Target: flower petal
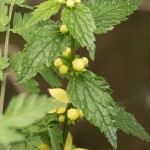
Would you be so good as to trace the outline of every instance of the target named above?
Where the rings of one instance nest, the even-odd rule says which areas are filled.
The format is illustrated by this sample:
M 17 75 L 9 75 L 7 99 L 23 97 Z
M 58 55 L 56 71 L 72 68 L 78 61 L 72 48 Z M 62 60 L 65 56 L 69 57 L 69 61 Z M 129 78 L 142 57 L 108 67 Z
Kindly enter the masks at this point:
M 64 150 L 71 150 L 72 144 L 72 137 L 70 133 L 70 131 L 67 136 L 66 142 L 64 148 Z
M 59 101 L 64 103 L 68 103 L 68 96 L 65 90 L 64 90 L 60 88 L 52 88 L 54 89 L 49 89 L 49 93 L 53 96 L 52 97 Z
M 56 110 L 58 109 L 54 109 L 47 112 L 51 114 L 52 114 L 58 111 Z

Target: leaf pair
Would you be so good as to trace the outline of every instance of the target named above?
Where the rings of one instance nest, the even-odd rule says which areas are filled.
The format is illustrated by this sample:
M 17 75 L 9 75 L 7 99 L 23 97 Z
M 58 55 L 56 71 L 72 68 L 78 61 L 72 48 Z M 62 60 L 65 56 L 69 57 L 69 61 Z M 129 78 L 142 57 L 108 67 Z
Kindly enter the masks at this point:
M 115 103 L 112 98 L 110 94 L 110 90 L 111 91 L 106 82 L 103 78 L 100 78 L 90 72 L 85 72 L 77 76 L 73 77 L 71 81 L 69 83 L 67 90 L 69 97 L 70 102 L 78 109 L 82 110 L 87 120 L 91 123 L 98 127 L 105 135 L 115 150 L 117 147 L 117 130 L 120 129 L 125 133 L 134 135 L 141 139 L 148 141 L 150 141 L 150 137 L 149 136 L 141 125 L 137 123 L 136 119 L 132 115 L 128 113 L 120 106 Z

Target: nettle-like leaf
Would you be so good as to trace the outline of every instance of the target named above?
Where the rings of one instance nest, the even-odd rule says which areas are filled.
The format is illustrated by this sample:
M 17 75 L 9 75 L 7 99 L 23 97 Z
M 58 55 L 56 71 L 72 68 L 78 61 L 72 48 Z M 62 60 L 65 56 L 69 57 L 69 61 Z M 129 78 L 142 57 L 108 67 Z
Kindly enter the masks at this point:
M 125 111 L 124 108 L 119 105 L 116 105 L 116 112 L 117 112 L 115 117 L 117 121 L 116 122 L 116 126 L 124 132 L 124 133 L 131 134 L 138 137 L 139 138 L 148 141 L 146 142 L 150 142 L 150 136 L 146 133 L 144 129 L 137 121 L 135 117 L 131 114 Z
M 57 13 L 61 5 L 60 3 L 59 3 L 55 0 L 50 0 L 45 2 L 44 2 L 37 6 L 37 8 L 32 14 L 32 16 L 27 25 L 27 27 L 31 26 L 38 23 L 38 22 L 47 20 L 48 19 L 53 15 Z
M 7 15 L 8 10 L 8 6 L 5 5 L 5 0 L 0 0 L 0 32 L 2 32 L 6 31 L 6 27 L 10 20 L 8 16 Z
M 15 143 L 10 146 L 10 150 L 39 150 L 40 143 L 41 145 L 43 142 L 41 138 L 42 137 L 35 135 L 37 136 L 33 135 L 28 135 L 25 140 L 26 141 L 22 142 Z
M 88 72 L 83 72 L 85 73 L 80 74 L 77 76 L 72 78 L 67 88 L 68 95 L 70 100 L 73 104 L 73 105 L 79 109 L 82 109 L 87 120 L 96 126 L 100 128 L 101 131 L 105 134 L 109 141 L 116 150 L 117 146 L 117 137 L 116 133 L 118 128 L 129 134 L 129 133 L 142 139 L 150 142 L 150 138 L 143 128 L 136 120 L 132 115 L 128 113 L 121 107 L 115 104 L 109 92 L 110 91 L 105 90 L 107 86 L 106 84 L 102 84 L 100 83 L 104 81 L 103 80 L 95 75 L 95 77 L 92 73 Z
M 38 120 L 44 117 L 47 112 L 54 109 L 62 106 L 62 103 L 54 101 L 51 99 L 44 96 L 33 95 L 26 98 L 25 95 L 20 95 L 18 96 L 13 98 L 10 103 L 6 111 L 2 117 L 0 117 L 0 144 L 8 144 L 12 142 L 23 140 L 23 136 L 15 132 L 16 131 L 12 128 L 22 128 L 28 126 Z M 6 136 L 7 134 L 8 136 L 8 137 Z
M 26 82 L 22 83 L 22 85 L 29 93 L 34 94 L 39 93 L 40 92 L 39 85 L 37 81 L 32 79 L 27 80 Z
M 83 112 L 87 120 L 91 123 L 100 128 L 100 129 L 105 135 L 114 148 L 117 148 L 117 134 L 116 136 L 117 129 L 115 126 L 115 121 L 113 117 L 112 119 L 111 113 L 114 112 L 114 104 L 113 100 L 110 95 L 105 92 L 99 87 L 101 80 L 98 80 L 93 77 L 90 72 L 86 72 L 82 74 L 80 74 L 72 79 L 69 83 L 67 90 L 69 97 L 70 101 L 74 104 L 73 105 L 79 109 L 83 110 Z M 99 81 L 99 85 L 98 83 Z
M 52 61 L 56 59 L 57 57 L 61 55 L 64 50 L 65 52 L 66 47 L 70 44 L 68 44 L 68 39 L 69 37 L 59 32 L 59 25 L 56 23 L 52 22 L 48 22 L 46 23 L 42 23 L 39 27 L 35 32 L 31 39 L 26 45 L 24 49 L 21 54 L 21 58 L 19 58 L 18 59 L 22 61 L 17 61 L 17 59 L 17 57 L 15 57 L 14 61 L 10 61 L 15 63 L 15 60 L 18 62 L 21 63 L 16 71 L 17 75 L 18 78 L 17 78 L 20 83 L 26 82 L 28 79 L 33 78 L 42 67 L 45 63 L 48 67 L 50 65 Z M 14 66 L 16 65 L 11 64 Z
M 27 28 L 25 27 L 27 23 L 31 17 L 31 13 L 25 13 L 22 17 L 22 14 L 18 12 L 17 11 L 14 15 L 13 24 L 13 29 L 11 31 L 14 33 L 16 33 L 22 36 L 26 41 L 30 41 L 31 37 L 32 39 L 32 34 L 31 34 L 35 29 L 36 31 L 36 26 L 32 26 L 32 28 Z
M 43 142 L 40 136 L 32 136 L 34 135 L 30 136 L 26 139 L 26 149 L 29 150 L 38 150 L 41 143 L 42 145 Z
M 94 45 L 95 38 L 93 33 L 95 29 L 95 26 L 93 18 L 91 12 L 89 8 L 81 4 L 79 4 L 74 7 L 75 8 L 69 9 L 71 8 L 65 8 L 62 12 L 62 19 L 63 23 L 67 25 L 68 28 L 70 33 L 74 38 L 75 39 L 79 42 L 82 47 L 87 47 L 88 50 L 90 55 L 91 59 L 94 59 L 95 49 L 95 43 Z
M 54 88 L 55 87 L 61 87 L 62 85 L 62 84 L 59 80 L 57 74 L 53 72 L 50 68 L 46 67 L 43 67 L 39 72 L 44 79 L 50 86 Z
M 90 9 L 92 12 L 95 22 L 96 28 L 95 33 L 102 34 L 100 33 L 105 33 L 110 30 L 112 30 L 114 26 L 127 19 L 126 16 L 130 16 L 129 15 L 134 12 L 133 11 L 137 9 L 139 5 L 144 1 L 142 0 L 90 0 L 86 3 L 85 3 Z
M 51 139 L 52 147 L 54 150 L 61 150 L 62 149 L 61 146 L 63 144 L 62 131 L 58 126 L 55 126 L 49 129 L 49 134 Z
M 99 85 L 99 89 L 100 87 L 102 91 L 108 93 L 108 94 L 112 94 L 113 91 L 112 90 L 110 86 L 103 77 L 97 76 L 93 73 L 91 72 L 89 72 L 91 75 L 95 80 L 95 85 L 96 83 L 98 87 Z

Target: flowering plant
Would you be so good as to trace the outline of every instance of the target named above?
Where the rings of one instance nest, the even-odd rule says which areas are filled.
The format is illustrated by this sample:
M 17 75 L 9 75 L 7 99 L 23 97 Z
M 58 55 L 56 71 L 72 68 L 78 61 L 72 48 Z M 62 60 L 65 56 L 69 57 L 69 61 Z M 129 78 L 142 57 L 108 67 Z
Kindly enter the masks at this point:
M 101 132 L 105 134 L 106 137 L 114 149 L 117 149 L 117 131 L 120 129 L 127 134 L 131 134 L 149 142 L 150 137 L 143 128 L 137 121 L 133 115 L 125 111 L 124 107 L 114 101 L 111 95 L 112 91 L 109 85 L 103 77 L 99 76 L 88 70 L 89 62 L 88 58 L 79 56 L 76 50 L 80 47 L 85 47 L 89 53 L 89 59 L 94 60 L 95 52 L 95 38 L 94 34 L 101 34 L 107 32 L 122 21 L 126 20 L 126 16 L 130 15 L 142 2 L 142 0 L 54 0 L 47 0 L 34 7 L 30 6 L 27 0 L 0 0 L 0 32 L 6 32 L 5 47 L 1 50 L 0 57 L 0 78 L 1 82 L 0 105 L 0 150 L 15 150 L 19 149 L 24 150 L 51 150 L 85 150 L 81 148 L 76 148 L 72 143 L 72 137 L 69 131 L 71 125 L 76 123 L 77 120 L 87 119 L 90 123 L 99 128 Z M 3 109 L 5 96 L 7 74 L 13 74 L 16 78 L 16 83 L 25 88 L 30 95 L 26 96 L 23 94 L 13 97 L 4 113 Z M 11 56 L 8 56 L 10 32 L 15 33 L 23 37 L 26 43 L 22 51 L 19 51 Z M 39 73 L 50 86 L 49 92 L 51 97 L 37 95 L 40 91 L 38 82 L 33 78 Z M 15 5 L 29 9 L 30 12 L 22 14 L 19 12 L 13 12 Z M 60 88 L 62 85 L 60 78 L 68 80 L 66 91 Z M 56 22 L 50 18 L 57 13 L 60 13 L 61 18 Z

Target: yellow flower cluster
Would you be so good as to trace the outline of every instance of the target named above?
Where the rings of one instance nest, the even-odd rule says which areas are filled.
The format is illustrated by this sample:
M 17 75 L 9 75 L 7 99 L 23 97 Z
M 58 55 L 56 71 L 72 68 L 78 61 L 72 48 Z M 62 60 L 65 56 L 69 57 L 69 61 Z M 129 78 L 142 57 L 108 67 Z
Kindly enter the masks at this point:
M 88 58 L 84 57 L 80 58 L 75 58 L 72 62 L 72 64 L 69 64 L 71 63 L 67 60 L 70 60 L 71 54 L 71 48 L 67 47 L 65 51 L 63 52 L 62 57 L 63 58 L 57 58 L 54 62 L 54 66 L 59 69 L 59 73 L 62 75 L 67 74 L 69 70 L 69 69 L 74 71 L 77 72 L 81 72 L 87 69 L 84 69 L 87 67 L 89 62 Z M 73 67 L 70 67 L 71 66 Z
M 53 89 L 49 89 L 49 92 L 54 99 L 55 101 L 59 101 L 63 103 L 64 103 L 65 106 L 64 106 L 60 108 L 55 109 L 48 112 L 49 113 L 57 113 L 58 115 L 58 121 L 61 123 L 65 121 L 66 117 L 67 117 L 68 120 L 72 121 L 76 121 L 78 119 L 82 119 L 84 115 L 83 114 L 82 110 L 78 110 L 75 108 L 71 108 L 67 110 L 68 98 L 67 92 L 64 90 L 60 88 L 55 88 Z
M 62 4 L 66 4 L 67 7 L 71 8 L 75 7 L 75 4 L 77 4 L 81 3 L 81 0 L 57 0 L 58 2 L 58 3 Z

